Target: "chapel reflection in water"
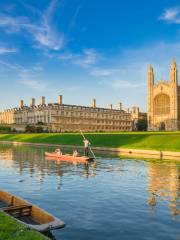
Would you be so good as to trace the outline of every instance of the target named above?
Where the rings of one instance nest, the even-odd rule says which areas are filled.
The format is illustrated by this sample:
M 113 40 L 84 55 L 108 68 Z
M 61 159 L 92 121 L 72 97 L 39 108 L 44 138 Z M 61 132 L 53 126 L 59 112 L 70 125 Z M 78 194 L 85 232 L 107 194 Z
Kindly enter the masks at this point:
M 148 162 L 147 165 L 147 175 L 149 196 L 148 202 L 152 209 L 155 209 L 157 204 L 166 203 L 167 203 L 169 208 L 172 215 L 175 216 L 180 214 L 180 165 L 179 165 L 174 162 L 164 162 L 158 163 Z

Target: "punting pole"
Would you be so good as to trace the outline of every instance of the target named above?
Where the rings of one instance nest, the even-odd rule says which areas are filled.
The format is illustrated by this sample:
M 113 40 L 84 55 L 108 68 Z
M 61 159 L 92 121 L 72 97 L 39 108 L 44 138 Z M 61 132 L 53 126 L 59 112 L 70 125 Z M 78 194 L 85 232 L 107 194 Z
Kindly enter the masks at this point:
M 96 160 L 96 157 L 90 146 L 89 147 L 89 148 L 95 160 Z M 80 129 L 80 132 L 84 140 L 86 139 L 84 135 Z

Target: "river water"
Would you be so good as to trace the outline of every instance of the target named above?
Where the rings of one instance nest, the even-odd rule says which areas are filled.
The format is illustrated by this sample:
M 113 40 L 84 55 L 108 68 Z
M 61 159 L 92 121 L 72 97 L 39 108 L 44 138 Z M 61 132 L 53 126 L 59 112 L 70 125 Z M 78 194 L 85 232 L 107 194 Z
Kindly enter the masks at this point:
M 122 159 L 117 156 L 105 155 L 105 156 L 98 154 L 96 163 L 92 163 L 88 166 L 80 165 L 76 166 L 68 163 L 45 159 L 44 152 L 52 149 L 37 147 L 4 145 L 0 144 L 0 187 L 33 203 L 38 205 L 54 215 L 58 217 L 66 223 L 66 228 L 53 231 L 53 238 L 59 240 L 99 240 L 120 239 L 124 240 L 128 239 L 139 240 L 172 239 L 176 240 L 180 239 L 180 162 L 175 162 L 155 160 L 148 161 L 124 158 Z

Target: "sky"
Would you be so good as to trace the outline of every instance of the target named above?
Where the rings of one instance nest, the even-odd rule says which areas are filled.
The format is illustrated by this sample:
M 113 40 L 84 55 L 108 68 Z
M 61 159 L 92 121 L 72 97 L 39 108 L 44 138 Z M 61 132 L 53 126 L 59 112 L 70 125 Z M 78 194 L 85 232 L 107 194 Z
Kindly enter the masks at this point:
M 176 59 L 178 67 L 180 62 L 180 2 L 176 0 L 151 1 L 135 0 L 39 0 L 0 0 L 0 110 L 18 106 L 20 98 L 29 106 L 31 96 L 35 97 L 37 105 L 41 96 L 46 96 L 46 102 L 57 102 L 57 95 L 63 95 L 63 103 L 90 106 L 93 98 L 96 98 L 98 107 L 106 107 L 112 103 L 114 108 L 118 107 L 118 102 L 122 102 L 124 109 L 134 106 L 139 106 L 142 111 L 146 111 L 147 89 L 147 71 L 149 63 L 153 65 L 156 80 L 169 80 L 169 70 L 172 59 Z

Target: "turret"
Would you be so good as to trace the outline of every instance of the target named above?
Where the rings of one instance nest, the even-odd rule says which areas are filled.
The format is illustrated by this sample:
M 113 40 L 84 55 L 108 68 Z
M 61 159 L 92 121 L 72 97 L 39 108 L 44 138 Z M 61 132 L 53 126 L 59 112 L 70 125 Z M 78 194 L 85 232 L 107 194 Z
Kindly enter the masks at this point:
M 148 70 L 148 87 L 155 85 L 154 84 L 154 74 L 152 65 L 150 63 Z
M 171 83 L 175 84 L 175 85 L 179 84 L 177 83 L 178 81 L 177 70 L 177 66 L 175 58 L 172 62 L 170 70 L 170 79 Z
M 35 105 L 35 98 L 31 98 L 30 105 L 30 107 L 34 107 Z
M 171 92 L 172 90 L 171 94 L 172 98 L 171 99 L 171 118 L 173 119 L 174 123 L 173 129 L 178 129 L 178 120 L 177 122 L 178 116 L 178 74 L 176 60 L 174 59 L 171 64 L 170 73 L 170 82 L 172 87 Z
M 148 116 L 148 129 L 151 130 L 153 124 L 152 120 L 153 118 L 153 95 L 154 79 L 154 74 L 152 65 L 150 63 L 148 70 L 148 75 L 147 92 L 147 100 Z
M 118 105 L 118 109 L 121 110 L 122 110 L 122 102 L 119 102 Z
M 95 108 L 96 108 L 96 99 L 93 99 L 92 102 L 92 107 Z
M 109 107 L 112 111 L 113 108 L 113 105 L 111 104 L 110 103 Z
M 59 95 L 58 98 L 58 104 L 61 105 L 62 105 L 62 95 Z
M 20 100 L 19 107 L 22 108 L 24 107 L 24 101 L 22 100 Z
M 45 98 L 46 97 L 42 96 L 40 98 L 40 105 L 45 105 Z

